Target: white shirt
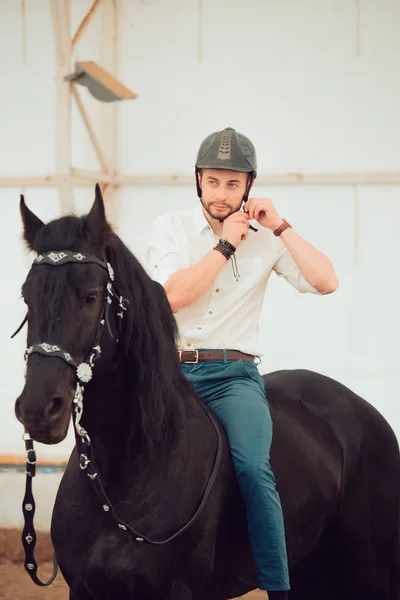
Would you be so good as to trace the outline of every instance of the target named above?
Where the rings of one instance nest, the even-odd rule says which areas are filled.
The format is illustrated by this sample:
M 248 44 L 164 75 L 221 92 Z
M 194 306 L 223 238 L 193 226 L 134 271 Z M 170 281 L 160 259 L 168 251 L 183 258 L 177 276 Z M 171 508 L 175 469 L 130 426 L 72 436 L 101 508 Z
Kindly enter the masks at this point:
M 241 243 L 235 253 L 240 278 L 237 282 L 232 269 L 232 259 L 227 261 L 217 276 L 211 288 L 195 302 L 179 311 L 175 316 L 179 330 L 179 339 L 178 348 L 187 350 L 202 349 L 233 349 L 257 356 L 261 356 L 258 339 L 259 331 L 259 319 L 268 281 L 272 271 L 283 277 L 301 293 L 320 293 L 305 280 L 283 242 L 268 229 L 252 221 L 258 232 L 249 230 L 248 238 Z M 150 276 L 163 285 L 173 273 L 194 265 L 215 246 L 219 238 L 214 234 L 205 217 L 200 203 L 195 210 L 180 210 L 157 217 L 153 225 L 147 253 L 147 265 Z

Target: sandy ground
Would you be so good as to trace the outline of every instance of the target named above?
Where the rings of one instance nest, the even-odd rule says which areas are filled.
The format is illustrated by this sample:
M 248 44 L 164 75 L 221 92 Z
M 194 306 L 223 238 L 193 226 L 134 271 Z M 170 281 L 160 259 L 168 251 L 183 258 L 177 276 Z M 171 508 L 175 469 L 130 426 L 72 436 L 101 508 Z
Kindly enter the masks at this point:
M 0 472 L 0 600 L 68 600 L 69 596 L 67 587 L 60 571 L 53 583 L 48 588 L 38 586 L 31 580 L 23 565 L 24 553 L 21 538 L 23 526 L 23 515 L 21 506 L 25 487 L 25 474 L 11 471 L 9 472 Z M 49 529 L 55 496 L 62 474 L 59 472 L 50 474 L 38 473 L 34 481 L 33 489 L 36 502 L 35 526 L 37 533 L 37 544 L 35 550 L 35 555 L 38 565 L 38 576 L 43 581 L 48 581 L 53 571 L 53 550 L 50 538 Z
M 21 529 L 0 529 L 0 600 L 69 600 L 68 589 L 60 572 L 53 583 L 47 588 L 37 586 L 32 582 L 23 565 L 24 555 L 21 539 Z M 39 567 L 38 576 L 43 581 L 48 581 L 53 571 L 53 550 L 48 533 L 37 532 L 37 544 L 35 550 L 35 556 Z

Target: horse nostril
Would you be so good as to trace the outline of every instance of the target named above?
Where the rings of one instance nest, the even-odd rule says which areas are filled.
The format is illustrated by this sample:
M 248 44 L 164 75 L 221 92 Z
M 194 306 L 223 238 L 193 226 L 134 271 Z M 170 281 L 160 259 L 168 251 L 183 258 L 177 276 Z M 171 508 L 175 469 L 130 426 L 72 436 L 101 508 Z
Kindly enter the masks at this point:
M 54 396 L 48 405 L 45 409 L 44 414 L 46 420 L 53 421 L 58 419 L 61 415 L 63 411 L 65 404 L 65 400 L 60 396 Z
M 18 399 L 17 398 L 15 405 L 15 414 L 18 420 L 21 422 L 23 421 L 23 417 L 21 407 L 21 401 Z

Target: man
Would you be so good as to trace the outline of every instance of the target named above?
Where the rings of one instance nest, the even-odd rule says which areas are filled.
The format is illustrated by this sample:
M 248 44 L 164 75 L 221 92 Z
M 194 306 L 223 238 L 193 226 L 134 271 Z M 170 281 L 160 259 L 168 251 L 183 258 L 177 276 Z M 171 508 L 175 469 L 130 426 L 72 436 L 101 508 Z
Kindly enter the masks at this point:
M 300 292 L 327 294 L 335 291 L 338 282 L 330 261 L 297 233 L 287 221 L 281 218 L 270 199 L 248 197 L 257 172 L 256 153 L 251 141 L 230 127 L 222 131 L 210 134 L 201 144 L 196 161 L 196 184 L 201 203 L 195 210 L 183 210 L 158 217 L 155 222 L 148 250 L 148 263 L 151 276 L 163 285 L 177 321 L 180 334 L 178 354 L 183 373 L 192 384 L 197 394 L 219 418 L 227 433 L 236 474 L 245 503 L 252 551 L 259 576 L 259 588 L 241 597 L 247 600 L 285 599 L 290 590 L 282 510 L 269 460 L 272 432 L 271 416 L 262 379 L 254 359 L 259 356 L 258 335 L 260 313 L 268 281 L 272 270 L 284 278 Z

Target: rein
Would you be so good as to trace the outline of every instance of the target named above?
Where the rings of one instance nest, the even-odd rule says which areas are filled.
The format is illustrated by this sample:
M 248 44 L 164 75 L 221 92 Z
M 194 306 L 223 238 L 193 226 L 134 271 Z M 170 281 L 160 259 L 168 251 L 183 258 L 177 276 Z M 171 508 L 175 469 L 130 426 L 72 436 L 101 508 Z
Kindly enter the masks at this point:
M 70 353 L 59 345 L 43 342 L 35 344 L 26 349 L 25 354 L 26 364 L 31 355 L 36 353 L 53 358 L 59 358 L 75 370 L 77 379 L 73 405 L 73 417 L 75 430 L 77 434 L 75 444 L 78 452 L 80 469 L 88 476 L 93 485 L 94 490 L 105 514 L 113 524 L 121 530 L 129 533 L 133 541 L 139 545 L 145 542 L 152 545 L 163 545 L 173 540 L 190 528 L 200 515 L 207 501 L 218 473 L 222 455 L 222 435 L 214 417 L 199 400 L 199 403 L 215 429 L 217 437 L 217 449 L 212 471 L 203 494 L 201 502 L 190 520 L 176 532 L 167 538 L 160 540 L 151 539 L 134 529 L 116 515 L 114 508 L 106 493 L 97 468 L 92 444 L 88 433 L 80 423 L 83 412 L 83 404 L 84 384 L 89 383 L 93 376 L 94 363 L 101 355 L 100 343 L 105 325 L 113 339 L 109 318 L 109 310 L 114 298 L 118 303 L 120 322 L 121 328 L 124 312 L 129 308 L 129 301 L 116 292 L 114 281 L 114 272 L 110 263 L 89 255 L 65 250 L 37 255 L 33 262 L 33 266 L 44 265 L 60 266 L 70 263 L 93 263 L 103 268 L 108 274 L 107 290 L 93 345 L 85 361 L 78 365 Z M 36 535 L 34 524 L 35 503 L 32 488 L 32 480 L 36 473 L 36 455 L 31 436 L 26 432 L 23 437 L 26 451 L 26 484 L 23 505 L 24 524 L 22 539 L 25 555 L 24 566 L 34 583 L 40 586 L 49 586 L 54 580 L 58 571 L 58 563 L 54 555 L 54 573 L 47 582 L 42 582 L 37 576 L 37 564 L 34 554 Z M 20 331 L 27 320 L 26 316 L 24 320 L 12 337 Z

